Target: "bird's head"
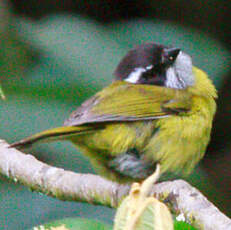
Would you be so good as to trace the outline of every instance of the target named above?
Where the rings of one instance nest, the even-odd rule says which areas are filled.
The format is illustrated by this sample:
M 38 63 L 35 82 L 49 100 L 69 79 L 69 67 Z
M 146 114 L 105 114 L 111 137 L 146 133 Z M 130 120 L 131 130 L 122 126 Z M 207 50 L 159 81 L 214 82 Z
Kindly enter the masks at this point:
M 126 56 L 122 59 L 115 71 L 116 80 L 121 80 L 129 82 L 135 84 L 147 84 L 163 86 L 171 88 L 180 89 L 184 89 L 188 87 L 193 85 L 195 80 L 192 69 L 192 64 L 191 57 L 182 51 L 178 48 L 170 48 L 165 46 L 152 43 L 148 43 L 146 44 L 140 45 L 128 52 Z

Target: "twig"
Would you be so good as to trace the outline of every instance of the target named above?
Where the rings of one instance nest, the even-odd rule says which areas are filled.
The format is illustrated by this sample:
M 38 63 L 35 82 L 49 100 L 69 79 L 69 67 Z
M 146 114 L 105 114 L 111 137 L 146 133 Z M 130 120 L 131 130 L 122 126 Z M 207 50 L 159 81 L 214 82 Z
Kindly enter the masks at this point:
M 128 194 L 129 189 L 129 185 L 121 185 L 117 183 L 109 181 L 97 175 L 85 174 L 80 174 L 50 166 L 37 160 L 36 158 L 31 155 L 27 155 L 13 148 L 8 148 L 9 145 L 4 141 L 0 139 L 0 173 L 15 181 L 19 181 L 21 183 L 34 190 L 62 200 L 68 200 L 86 202 L 94 204 L 99 204 L 112 207 L 117 207 L 123 197 Z M 158 183 L 154 187 L 152 193 L 159 199 L 165 202 L 171 209 L 173 213 L 183 215 L 188 222 L 201 229 L 210 230 L 226 230 L 231 229 L 231 220 L 221 212 L 198 191 L 183 180 L 174 180 L 176 181 Z

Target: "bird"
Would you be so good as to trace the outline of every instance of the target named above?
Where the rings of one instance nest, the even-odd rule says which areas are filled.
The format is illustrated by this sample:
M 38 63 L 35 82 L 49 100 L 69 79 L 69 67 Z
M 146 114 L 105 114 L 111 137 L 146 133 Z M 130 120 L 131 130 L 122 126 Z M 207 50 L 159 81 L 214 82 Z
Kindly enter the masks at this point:
M 179 48 L 153 43 L 145 43 L 136 46 L 127 53 L 119 63 L 114 72 L 114 78 L 111 84 L 95 94 L 84 102 L 65 120 L 64 125 L 57 128 L 49 129 L 33 135 L 12 144 L 11 147 L 22 148 L 41 141 L 70 140 L 83 154 L 88 157 L 93 167 L 97 173 L 111 180 L 123 183 L 141 181 L 155 172 L 156 166 L 160 164 L 161 175 L 168 173 L 188 175 L 203 157 L 210 139 L 213 118 L 216 111 L 216 104 L 217 92 L 212 82 L 204 71 L 193 65 L 191 56 Z

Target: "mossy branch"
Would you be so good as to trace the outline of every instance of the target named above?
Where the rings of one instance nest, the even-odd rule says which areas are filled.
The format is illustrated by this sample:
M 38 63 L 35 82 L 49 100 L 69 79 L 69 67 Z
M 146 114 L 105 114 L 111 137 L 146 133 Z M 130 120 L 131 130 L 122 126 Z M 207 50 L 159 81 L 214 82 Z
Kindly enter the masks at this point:
M 116 208 L 124 196 L 128 194 L 130 187 L 129 185 L 123 185 L 109 181 L 97 175 L 73 173 L 73 172 L 50 166 L 37 160 L 33 155 L 25 154 L 13 148 L 9 148 L 9 144 L 2 140 L 0 140 L 0 173 L 15 181 L 17 181 L 35 191 L 43 193 L 61 200 L 77 201 L 103 205 Z M 196 189 L 183 180 L 174 180 L 176 181 L 157 183 L 153 188 L 152 194 L 160 200 L 165 202 L 171 209 L 174 214 L 178 215 L 180 214 L 184 216 L 186 220 L 194 226 L 200 229 L 212 230 L 216 229 L 223 230 L 231 229 L 231 220 L 221 212 Z

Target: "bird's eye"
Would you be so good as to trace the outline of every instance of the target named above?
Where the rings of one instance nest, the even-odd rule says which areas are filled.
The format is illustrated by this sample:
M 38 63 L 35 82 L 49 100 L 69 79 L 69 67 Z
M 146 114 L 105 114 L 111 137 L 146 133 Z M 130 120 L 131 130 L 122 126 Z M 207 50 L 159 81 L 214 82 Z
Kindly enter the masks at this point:
M 162 55 L 162 64 L 169 65 L 171 65 L 176 59 L 180 51 L 180 49 L 174 48 L 170 48 L 168 49 L 164 49 Z

